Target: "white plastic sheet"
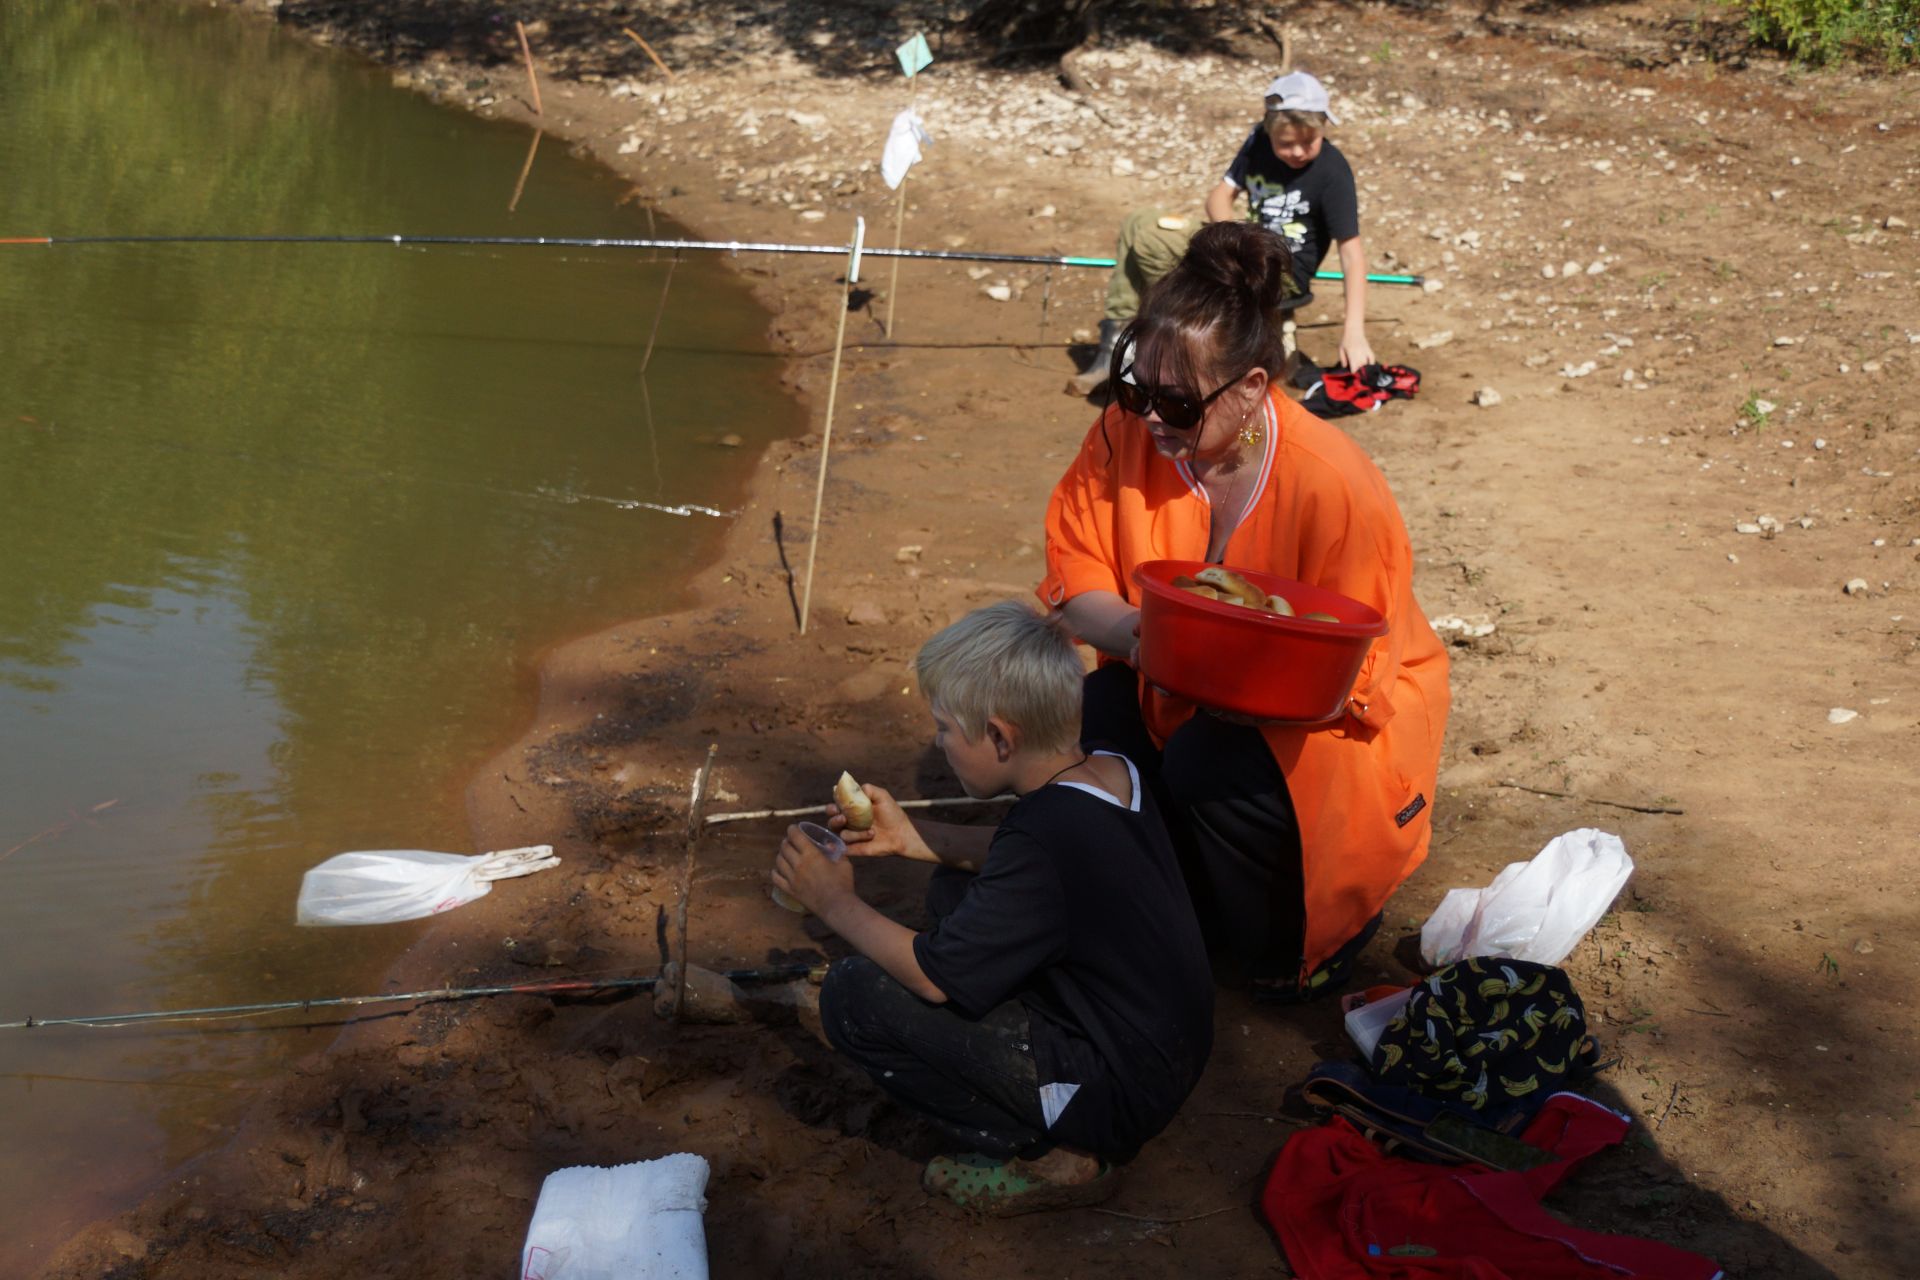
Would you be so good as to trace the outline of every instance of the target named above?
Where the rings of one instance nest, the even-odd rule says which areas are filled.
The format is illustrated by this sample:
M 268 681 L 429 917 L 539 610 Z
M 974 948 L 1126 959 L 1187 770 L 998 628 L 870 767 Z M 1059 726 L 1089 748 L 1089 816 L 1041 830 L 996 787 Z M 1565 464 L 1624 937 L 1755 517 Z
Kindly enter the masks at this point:
M 522 1251 L 520 1280 L 707 1280 L 708 1268 L 703 1216 L 709 1165 L 700 1155 L 682 1153 L 609 1168 L 581 1166 L 558 1170 L 545 1178 Z
M 451 910 L 488 894 L 492 881 L 526 875 L 559 864 L 550 845 L 539 845 L 472 856 L 416 850 L 363 851 L 340 854 L 309 870 L 303 878 L 297 906 L 297 923 L 304 926 L 352 925 L 386 923 L 419 918 Z
M 922 158 L 921 147 L 930 144 L 931 138 L 917 114 L 910 108 L 899 112 L 893 121 L 884 146 L 881 167 L 882 177 L 889 189 L 897 189 L 905 178 L 910 168 Z
M 1442 966 L 1473 956 L 1512 958 L 1555 966 L 1566 957 L 1607 910 L 1633 871 L 1633 863 L 1619 837 L 1588 827 L 1556 836 L 1532 860 L 1508 865 L 1486 889 L 1452 889 L 1421 929 L 1422 957 L 1431 965 Z

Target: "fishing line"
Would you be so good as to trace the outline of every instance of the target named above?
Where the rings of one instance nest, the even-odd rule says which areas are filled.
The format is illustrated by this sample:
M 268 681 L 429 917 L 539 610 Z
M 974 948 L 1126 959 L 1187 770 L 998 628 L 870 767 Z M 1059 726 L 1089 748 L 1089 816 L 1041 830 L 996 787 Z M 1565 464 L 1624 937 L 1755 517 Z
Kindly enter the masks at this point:
M 0 1030 L 20 1030 L 59 1026 L 111 1029 L 137 1025 L 220 1022 L 275 1013 L 330 1008 L 355 1008 L 398 1003 L 429 1003 L 461 1001 L 504 995 L 555 995 L 611 990 L 651 991 L 661 980 L 659 975 L 640 977 L 600 977 L 458 988 L 450 987 L 376 995 L 336 996 L 117 1014 L 35 1018 L 0 1023 Z M 718 971 L 728 981 L 772 983 L 806 978 L 822 966 L 799 963 Z
M 654 482 L 654 492 L 658 493 L 664 487 L 655 423 L 651 404 L 650 387 L 647 376 L 675 271 L 680 261 L 680 253 L 676 251 L 668 264 L 639 372 L 639 382 Z
M 150 447 L 278 468 L 285 471 L 313 473 L 366 482 L 446 488 L 526 501 L 573 505 L 597 503 L 623 510 L 640 510 L 677 517 L 735 518 L 739 512 L 696 503 L 666 503 L 544 488 L 520 491 L 433 475 L 403 475 L 345 468 L 294 458 L 279 458 L 249 451 L 206 448 L 133 431 L 64 426 L 49 421 L 49 430 L 107 437 L 122 442 L 131 440 Z
M 850 245 L 739 241 L 707 241 L 620 237 L 443 236 L 394 234 L 386 235 L 125 235 L 0 237 L 0 246 L 159 245 L 390 245 L 398 247 L 441 246 L 480 246 L 613 249 L 668 249 L 691 252 L 762 253 L 843 256 L 850 252 Z M 925 260 L 987 262 L 1111 269 L 1117 265 L 1114 258 L 1083 256 L 898 248 L 862 247 L 863 256 Z M 1370 283 L 1419 286 L 1424 278 L 1418 275 L 1377 273 L 1364 277 Z M 1345 278 L 1340 271 L 1318 271 L 1314 279 L 1337 280 Z

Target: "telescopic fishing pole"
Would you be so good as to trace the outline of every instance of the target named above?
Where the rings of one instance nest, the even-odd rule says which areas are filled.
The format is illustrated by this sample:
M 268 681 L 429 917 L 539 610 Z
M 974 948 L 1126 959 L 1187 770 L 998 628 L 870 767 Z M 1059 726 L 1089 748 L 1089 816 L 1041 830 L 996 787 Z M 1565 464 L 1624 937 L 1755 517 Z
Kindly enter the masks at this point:
M 414 235 L 160 235 L 42 236 L 0 237 L 0 246 L 207 245 L 389 245 L 401 247 L 448 246 L 671 250 L 678 252 L 769 253 L 847 256 L 850 245 L 733 241 L 710 241 L 615 237 L 538 237 Z M 1116 266 L 1114 258 L 899 248 L 862 247 L 862 257 L 981 262 L 1106 269 Z M 1371 283 L 1419 286 L 1424 278 L 1418 275 L 1369 274 L 1364 278 Z M 1319 271 L 1314 278 L 1325 280 L 1345 279 L 1340 271 Z
M 662 981 L 658 975 L 642 977 L 607 977 L 459 988 L 440 988 L 413 992 L 354 996 L 338 996 L 121 1014 L 36 1018 L 0 1023 L 0 1030 L 19 1030 L 58 1026 L 109 1028 L 143 1024 L 221 1020 L 272 1013 L 343 1007 L 359 1007 L 406 1002 L 422 1003 L 465 1000 L 502 995 L 550 995 L 612 990 L 652 990 Z M 720 971 L 718 975 L 733 982 L 770 983 L 810 977 L 821 965 L 792 964 Z

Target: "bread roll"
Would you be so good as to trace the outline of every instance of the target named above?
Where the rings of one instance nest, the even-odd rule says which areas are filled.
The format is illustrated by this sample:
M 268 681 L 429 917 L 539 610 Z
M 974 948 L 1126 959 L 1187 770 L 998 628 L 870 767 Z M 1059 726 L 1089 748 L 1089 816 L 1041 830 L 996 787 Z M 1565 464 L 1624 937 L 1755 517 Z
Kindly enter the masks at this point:
M 1286 597 L 1275 594 L 1267 596 L 1265 607 L 1268 612 L 1281 616 L 1295 616 L 1295 611 Z
M 1257 608 L 1266 609 L 1268 596 L 1238 574 L 1221 566 L 1209 566 L 1193 576 L 1198 582 L 1215 587 L 1226 596 L 1231 596 L 1239 603 Z
M 874 819 L 872 803 L 850 772 L 843 771 L 834 787 L 834 800 L 847 819 L 847 830 L 864 831 L 872 827 Z

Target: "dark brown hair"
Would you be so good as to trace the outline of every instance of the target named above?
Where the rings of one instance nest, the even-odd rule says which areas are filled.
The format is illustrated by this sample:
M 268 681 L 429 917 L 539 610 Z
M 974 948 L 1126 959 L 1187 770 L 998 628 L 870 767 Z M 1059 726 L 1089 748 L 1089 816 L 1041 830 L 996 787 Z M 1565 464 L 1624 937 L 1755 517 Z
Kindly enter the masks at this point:
M 1154 371 L 1159 384 L 1180 387 L 1199 397 L 1215 390 L 1215 384 L 1261 366 L 1276 383 L 1286 378 L 1288 362 L 1281 337 L 1282 303 L 1297 292 L 1290 251 L 1280 236 L 1256 224 L 1230 221 L 1209 224 L 1196 232 L 1182 260 L 1148 292 L 1138 316 L 1125 327 L 1115 344 L 1109 376 L 1117 382 L 1125 370 L 1138 363 Z

